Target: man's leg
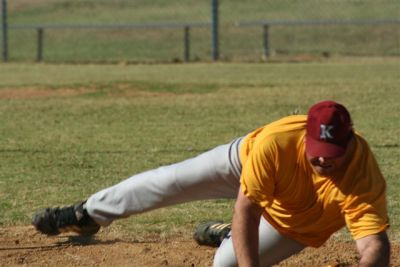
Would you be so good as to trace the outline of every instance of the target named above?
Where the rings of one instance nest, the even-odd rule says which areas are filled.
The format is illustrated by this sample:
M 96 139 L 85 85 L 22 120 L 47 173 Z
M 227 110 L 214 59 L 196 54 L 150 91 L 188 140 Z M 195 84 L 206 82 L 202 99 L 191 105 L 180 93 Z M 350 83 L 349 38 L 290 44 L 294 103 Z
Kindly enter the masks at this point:
M 235 198 L 240 184 L 239 182 L 240 174 L 239 147 L 241 139 L 238 139 L 229 144 L 219 146 L 194 158 L 189 159 L 182 162 L 147 171 L 133 176 L 113 186 L 100 191 L 91 196 L 87 201 L 86 208 L 90 216 L 98 223 L 103 226 L 107 226 L 115 219 L 127 217 L 131 215 L 166 206 L 198 200 L 224 198 Z
M 259 248 L 260 266 L 271 266 L 301 251 L 305 246 L 291 239 L 284 237 L 277 231 L 262 217 L 260 221 L 259 232 Z M 214 260 L 214 267 L 229 267 L 238 266 L 234 250 L 231 235 L 222 242 L 215 255 Z
M 95 234 L 99 229 L 93 226 L 106 226 L 116 219 L 170 205 L 205 199 L 230 198 L 235 198 L 238 192 L 241 167 L 239 156 L 239 149 L 242 138 L 238 138 L 229 144 L 219 146 L 194 158 L 178 163 L 137 174 L 115 185 L 95 193 L 84 202 L 61 208 L 48 208 L 35 214 L 32 219 L 32 223 L 38 231 L 48 235 L 55 235 L 61 232 L 72 231 L 85 235 Z
M 115 219 L 127 217 L 131 215 L 166 206 L 197 200 L 223 198 L 234 198 L 238 192 L 241 167 L 239 156 L 239 149 L 242 138 L 238 138 L 229 144 L 220 146 L 191 159 L 182 162 L 141 173 L 131 177 L 113 186 L 100 191 L 89 197 L 87 201 L 81 202 L 74 205 L 61 208 L 48 208 L 35 214 L 32 219 L 32 223 L 38 231 L 48 235 L 56 235 L 62 232 L 73 231 L 83 235 L 92 235 L 96 233 L 100 226 L 107 226 Z

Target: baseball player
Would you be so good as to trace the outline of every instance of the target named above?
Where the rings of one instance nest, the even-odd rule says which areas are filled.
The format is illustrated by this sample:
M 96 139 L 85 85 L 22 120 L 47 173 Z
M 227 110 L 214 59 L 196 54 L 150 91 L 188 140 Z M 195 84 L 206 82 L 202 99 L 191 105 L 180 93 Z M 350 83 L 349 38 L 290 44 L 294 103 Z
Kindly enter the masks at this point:
M 165 206 L 197 200 L 223 198 L 236 198 L 232 226 L 213 222 L 200 225 L 194 236 L 199 244 L 219 245 L 214 258 L 214 266 L 269 266 L 280 262 L 308 246 L 319 247 L 334 233 L 346 225 L 354 239 L 360 255 L 360 266 L 388 266 L 390 257 L 390 245 L 386 231 L 389 226 L 386 204 L 386 184 L 368 144 L 353 128 L 349 112 L 344 106 L 333 101 L 323 101 L 312 106 L 307 115 L 292 115 L 273 122 L 227 144 L 219 146 L 192 159 L 140 173 L 90 196 L 87 200 L 71 206 L 50 208 L 34 214 L 32 222 L 38 231 L 48 235 L 55 235 L 65 231 L 73 231 L 83 235 L 94 235 L 101 226 L 107 226 L 115 220 Z

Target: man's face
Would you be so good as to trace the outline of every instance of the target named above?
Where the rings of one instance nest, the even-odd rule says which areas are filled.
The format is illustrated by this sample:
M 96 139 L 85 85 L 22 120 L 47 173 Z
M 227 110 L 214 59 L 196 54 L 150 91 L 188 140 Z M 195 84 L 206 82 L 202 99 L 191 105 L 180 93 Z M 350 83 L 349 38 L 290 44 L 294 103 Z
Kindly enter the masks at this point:
M 306 156 L 313 168 L 319 175 L 329 175 L 335 172 L 336 171 L 340 170 L 346 166 L 350 159 L 354 150 L 355 144 L 354 138 L 349 141 L 349 143 L 345 153 L 342 155 L 338 157 L 329 157 L 315 156 L 311 156 L 306 153 Z
M 306 154 L 307 158 L 314 169 L 319 175 L 327 175 L 331 174 L 336 171 L 339 170 L 345 165 L 346 161 L 346 152 L 345 154 L 339 157 L 333 157 L 329 158 L 325 157 L 314 157 L 307 155 Z

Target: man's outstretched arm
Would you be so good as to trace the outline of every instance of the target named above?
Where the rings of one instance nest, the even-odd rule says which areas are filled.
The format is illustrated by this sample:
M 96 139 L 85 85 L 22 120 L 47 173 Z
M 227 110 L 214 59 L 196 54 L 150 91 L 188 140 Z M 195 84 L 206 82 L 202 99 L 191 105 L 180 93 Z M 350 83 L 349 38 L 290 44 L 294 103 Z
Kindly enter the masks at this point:
M 387 235 L 385 231 L 380 233 L 367 236 L 360 239 L 356 240 L 356 245 L 358 250 L 360 254 L 360 259 L 359 266 L 362 267 L 372 266 L 375 267 L 381 267 L 389 266 L 390 256 L 390 243 Z
M 254 203 L 244 195 L 240 188 L 235 206 L 232 227 L 232 238 L 236 256 L 238 261 L 238 265 L 242 267 L 259 266 L 258 247 L 258 230 L 261 216 L 263 209 Z

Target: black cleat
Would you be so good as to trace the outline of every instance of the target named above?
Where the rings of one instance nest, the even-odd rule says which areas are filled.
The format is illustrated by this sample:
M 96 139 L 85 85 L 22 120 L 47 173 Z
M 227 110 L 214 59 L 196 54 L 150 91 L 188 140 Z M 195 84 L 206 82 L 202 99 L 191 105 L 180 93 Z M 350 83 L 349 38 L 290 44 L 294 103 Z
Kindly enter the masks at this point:
M 85 201 L 70 206 L 59 208 L 60 207 L 52 208 L 46 208 L 45 210 L 35 213 L 32 218 L 32 223 L 35 228 L 40 232 L 49 236 L 53 235 L 57 235 L 63 232 L 74 232 L 80 235 L 88 236 L 96 234 L 99 231 L 100 227 L 88 214 L 84 207 Z
M 193 236 L 196 241 L 199 245 L 205 245 L 214 247 L 218 247 L 225 238 L 227 238 L 231 230 L 231 225 L 230 223 L 226 223 L 214 221 L 209 221 L 211 222 L 202 223 L 198 225 Z

